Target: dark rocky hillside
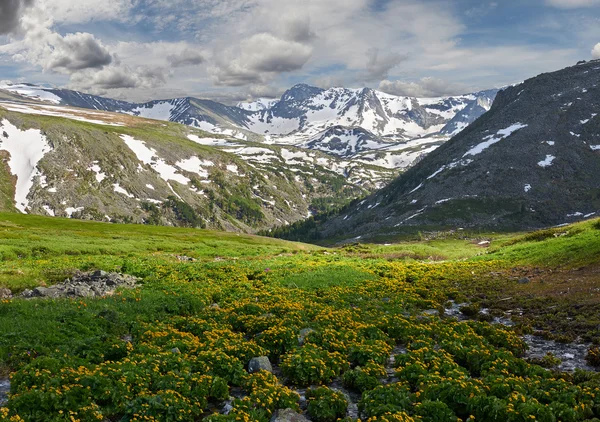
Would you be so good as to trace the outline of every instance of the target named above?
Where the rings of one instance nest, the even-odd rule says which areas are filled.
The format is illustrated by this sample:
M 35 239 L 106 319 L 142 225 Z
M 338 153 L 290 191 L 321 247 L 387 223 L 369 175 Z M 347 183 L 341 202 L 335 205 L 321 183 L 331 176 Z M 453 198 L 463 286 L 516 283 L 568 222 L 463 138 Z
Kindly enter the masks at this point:
M 600 209 L 600 60 L 580 64 L 556 72 L 543 74 L 500 91 L 490 111 L 386 187 L 363 201 L 352 205 L 320 226 L 318 236 L 347 239 L 391 235 L 425 228 L 459 227 L 489 229 L 528 229 L 561 224 L 592 216 Z

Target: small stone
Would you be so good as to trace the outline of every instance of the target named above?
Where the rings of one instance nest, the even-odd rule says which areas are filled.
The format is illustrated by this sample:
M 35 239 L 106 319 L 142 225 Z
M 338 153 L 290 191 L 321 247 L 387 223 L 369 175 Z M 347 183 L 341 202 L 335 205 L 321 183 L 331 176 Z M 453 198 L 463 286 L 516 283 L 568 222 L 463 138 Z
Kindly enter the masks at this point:
M 435 316 L 439 316 L 439 311 L 435 309 L 429 309 L 422 312 L 425 314 Z
M 106 272 L 101 270 L 96 270 L 92 275 L 93 278 L 102 278 L 106 276 L 107 274 Z
M 0 299 L 8 299 L 12 298 L 12 293 L 10 289 L 6 288 L 0 288 Z
M 218 309 L 221 307 L 216 303 L 214 303 L 210 305 L 209 308 L 212 309 Z
M 273 371 L 269 358 L 265 356 L 257 357 L 251 359 L 248 366 L 248 373 L 254 373 L 258 372 L 262 370 L 272 373 Z
M 30 298 L 34 297 L 33 295 L 33 291 L 29 289 L 25 289 L 21 294 L 21 297 L 26 298 Z
M 530 283 L 530 279 L 526 277 L 519 279 L 518 282 L 520 284 L 526 284 Z
M 310 422 L 310 420 L 300 414 L 296 412 L 292 409 L 288 408 L 289 409 L 285 409 L 276 411 L 271 419 L 271 422 Z
M 304 343 L 307 336 L 315 331 L 311 328 L 306 328 L 299 331 L 298 342 L 299 346 L 302 346 Z
M 180 348 L 174 347 L 176 348 L 171 349 L 171 352 L 174 354 L 179 354 L 181 353 L 179 349 Z

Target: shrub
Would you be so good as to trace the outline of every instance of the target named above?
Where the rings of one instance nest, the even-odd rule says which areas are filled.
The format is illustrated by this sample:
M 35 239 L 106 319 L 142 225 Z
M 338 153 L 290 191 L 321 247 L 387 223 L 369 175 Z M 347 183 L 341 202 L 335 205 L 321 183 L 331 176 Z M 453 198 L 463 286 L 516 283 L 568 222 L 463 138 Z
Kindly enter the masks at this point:
M 308 411 L 314 421 L 321 422 L 334 422 L 339 418 L 346 416 L 347 406 L 347 402 L 343 394 L 332 390 L 326 387 L 320 387 L 315 389 L 309 389 L 306 394 L 308 401 Z
M 362 393 L 362 392 L 373 389 L 381 384 L 380 379 L 386 377 L 387 373 L 385 369 L 382 365 L 372 363 L 368 363 L 363 367 L 359 366 L 352 370 L 347 371 L 343 374 L 342 381 L 344 386 L 349 389 L 357 390 Z
M 337 376 L 349 366 L 344 356 L 337 352 L 329 352 L 317 346 L 311 344 L 307 344 L 302 347 L 297 349 L 293 352 L 289 353 L 282 358 L 281 367 L 283 374 L 293 383 L 302 386 L 306 386 L 327 383 Z
M 402 384 L 397 383 L 379 386 L 372 390 L 364 392 L 358 405 L 360 411 L 365 413 L 368 417 L 377 416 L 381 416 L 405 411 L 411 408 L 412 402 L 408 387 Z

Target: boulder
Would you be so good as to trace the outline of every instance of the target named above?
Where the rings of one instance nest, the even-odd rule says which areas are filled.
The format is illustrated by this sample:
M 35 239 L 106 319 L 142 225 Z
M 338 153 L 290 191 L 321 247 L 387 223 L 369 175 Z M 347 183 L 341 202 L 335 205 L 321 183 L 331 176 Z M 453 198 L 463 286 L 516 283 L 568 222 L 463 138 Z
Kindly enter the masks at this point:
M 110 295 L 118 288 L 135 288 L 138 279 L 132 276 L 116 273 L 109 273 L 102 271 L 96 271 L 92 273 L 86 273 L 78 272 L 72 278 L 68 279 L 61 283 L 48 287 L 39 286 L 31 290 L 25 290 L 21 295 L 22 298 L 76 298 L 97 297 Z
M 12 298 L 12 293 L 10 289 L 6 288 L 0 288 L 0 299 L 8 299 Z
M 265 356 L 257 357 L 251 359 L 248 365 L 248 373 L 254 373 L 258 372 L 262 370 L 273 373 L 273 370 L 269 358 Z
M 311 422 L 306 417 L 296 412 L 292 409 L 284 409 L 276 411 L 271 419 L 271 422 Z
M 299 346 L 302 346 L 304 343 L 307 336 L 315 331 L 314 329 L 310 328 L 306 328 L 299 331 L 298 342 Z

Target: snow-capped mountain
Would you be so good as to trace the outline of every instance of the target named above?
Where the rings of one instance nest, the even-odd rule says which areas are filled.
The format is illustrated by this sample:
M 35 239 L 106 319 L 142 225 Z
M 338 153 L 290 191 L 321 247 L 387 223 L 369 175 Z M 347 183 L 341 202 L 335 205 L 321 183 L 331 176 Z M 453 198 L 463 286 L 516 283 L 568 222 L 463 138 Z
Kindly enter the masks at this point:
M 238 102 L 237 107 L 247 111 L 254 112 L 268 109 L 272 107 L 275 103 L 280 101 L 276 99 L 260 98 L 256 100 L 251 102 Z
M 346 158 L 352 157 L 361 152 L 383 149 L 389 145 L 385 142 L 381 142 L 379 138 L 370 132 L 360 127 L 353 128 L 341 126 L 334 126 L 325 130 L 310 138 L 299 146 L 313 150 L 318 150 L 333 155 Z
M 420 230 L 426 227 L 436 230 L 442 227 L 472 227 L 492 229 L 530 229 L 562 224 L 593 216 L 600 212 L 600 60 L 594 60 L 551 73 L 543 74 L 499 92 L 490 110 L 474 124 L 428 155 L 390 184 L 357 205 L 351 206 L 327 222 L 322 229 L 324 236 L 368 237 Z M 487 108 L 487 103 L 478 103 L 475 107 Z
M 383 163 L 387 168 L 406 168 L 457 133 L 489 109 L 497 90 L 444 98 L 419 98 L 394 96 L 368 88 L 356 89 L 339 88 L 323 89 L 303 84 L 296 85 L 284 93 L 279 100 L 260 99 L 254 102 L 229 106 L 213 101 L 187 97 L 136 104 L 82 93 L 76 91 L 24 84 L 3 84 L 0 89 L 28 98 L 56 104 L 123 113 L 146 118 L 177 122 L 215 134 L 271 144 L 290 145 L 321 151 L 338 157 L 351 158 L 363 154 L 363 160 Z M 385 150 L 386 154 L 370 155 L 366 153 Z M 416 149 L 415 144 L 427 144 Z
M 485 105 L 493 99 L 494 91 L 444 98 L 430 98 L 424 99 L 394 96 L 367 88 L 360 89 L 332 88 L 327 90 L 300 84 L 285 92 L 281 99 L 267 108 L 261 108 L 257 105 L 247 104 L 245 109 L 259 109 L 249 116 L 248 129 L 265 136 L 270 141 L 281 143 L 293 143 L 302 142 L 332 127 L 339 126 L 365 129 L 374 135 L 383 138 L 389 142 L 404 141 L 440 132 L 453 118 L 473 104 Z M 487 110 L 489 106 L 470 107 L 463 119 L 472 121 Z

